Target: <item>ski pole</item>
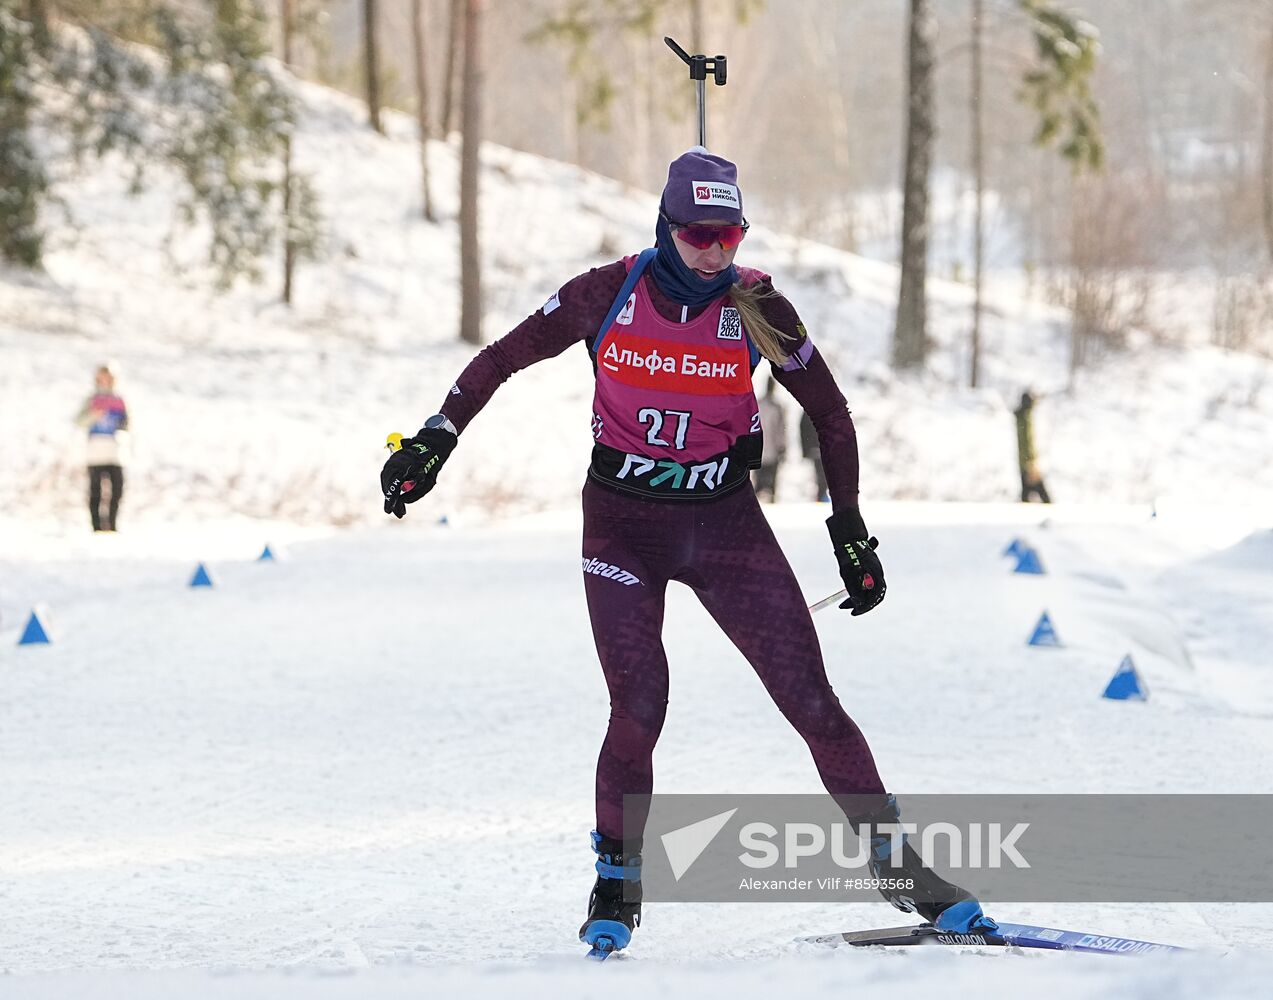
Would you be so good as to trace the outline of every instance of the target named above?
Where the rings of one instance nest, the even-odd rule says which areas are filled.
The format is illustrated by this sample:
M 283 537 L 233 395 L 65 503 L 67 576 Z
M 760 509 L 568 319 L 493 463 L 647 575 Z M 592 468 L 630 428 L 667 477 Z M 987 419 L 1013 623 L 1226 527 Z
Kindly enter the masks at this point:
M 810 606 L 808 610 L 812 614 L 824 608 L 838 603 L 847 597 L 847 589 L 842 589 L 837 592 L 823 599 Z
M 698 144 L 706 149 L 706 103 L 705 88 L 708 71 L 711 70 L 714 82 L 718 86 L 725 86 L 727 78 L 727 57 L 719 54 L 711 58 L 702 54 L 690 55 L 669 36 L 665 36 L 664 41 L 690 68 L 690 77 L 696 84 L 698 122 Z

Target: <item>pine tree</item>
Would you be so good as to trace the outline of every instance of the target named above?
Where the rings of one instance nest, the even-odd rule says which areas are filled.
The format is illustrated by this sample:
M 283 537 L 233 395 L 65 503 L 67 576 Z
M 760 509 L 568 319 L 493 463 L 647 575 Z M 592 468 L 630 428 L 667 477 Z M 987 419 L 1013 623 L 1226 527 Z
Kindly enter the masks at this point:
M 1047 0 L 1018 0 L 1018 7 L 1027 16 L 1035 39 L 1036 61 L 1026 72 L 1018 96 L 1038 111 L 1040 120 L 1035 142 L 1045 146 L 1061 139 L 1061 154 L 1076 172 L 1100 169 L 1103 153 L 1098 108 L 1089 88 L 1099 49 L 1095 28 Z M 981 349 L 980 335 L 984 253 L 983 197 L 985 188 L 982 67 L 985 0 L 971 0 L 971 116 L 972 170 L 974 181 L 974 298 L 970 350 L 969 386 L 978 386 Z
M 1273 24 L 1270 24 L 1264 44 L 1264 61 L 1262 91 L 1261 162 L 1261 184 L 1262 219 L 1269 262 L 1273 266 Z
M 289 127 L 282 144 L 282 173 L 283 281 L 281 299 L 290 306 L 294 298 L 295 265 L 302 259 L 315 259 L 321 240 L 321 220 L 316 193 L 309 175 L 296 171 L 293 162 L 294 127 Z M 284 66 L 291 70 L 295 64 L 295 45 L 298 33 L 313 33 L 315 7 L 304 0 L 281 0 L 280 21 Z
M 1091 83 L 1099 50 L 1098 34 L 1093 26 L 1063 9 L 1052 0 L 1019 0 L 1020 6 L 1029 17 L 1036 47 L 1036 64 L 1023 78 L 1022 98 L 1039 112 L 1040 122 L 1034 141 L 1043 147 L 1059 142 L 1061 155 L 1070 162 L 1076 171 L 1101 169 L 1104 152 L 1099 123 L 1099 110 L 1091 91 Z
M 413 72 L 416 95 L 416 107 L 420 149 L 422 201 L 423 217 L 430 222 L 436 221 L 431 192 L 429 164 L 429 143 L 433 130 L 431 118 L 426 41 L 424 27 L 423 0 L 412 0 L 412 26 Z
M 208 256 L 221 289 L 243 276 L 260 278 L 260 260 L 275 244 L 280 224 L 281 184 L 278 167 L 283 146 L 295 123 L 294 103 L 269 62 L 268 24 L 260 0 L 214 0 L 205 8 L 170 5 L 159 0 L 63 0 L 55 9 L 63 24 L 48 24 L 46 4 L 24 0 L 1 0 L 0 69 L 0 184 L 5 258 L 34 267 L 39 261 L 38 210 L 50 194 L 45 168 L 34 151 L 29 134 L 35 128 L 67 138 L 74 163 L 117 152 L 131 164 L 133 191 L 139 191 L 150 168 L 174 168 L 184 182 L 184 193 L 176 206 L 174 225 L 205 222 L 210 232 Z M 318 215 L 313 190 L 301 182 L 292 196 L 286 225 L 297 253 L 314 250 Z M 34 100 L 31 81 L 44 75 L 69 96 L 55 107 Z M 35 11 L 35 45 L 30 22 L 15 15 Z
M 909 86 L 904 177 L 901 264 L 898 307 L 892 349 L 892 365 L 899 370 L 922 368 L 928 347 L 926 325 L 926 292 L 929 183 L 935 132 L 933 92 L 935 21 L 929 0 L 911 0 L 908 45 L 908 70 Z
M 443 76 L 443 87 L 442 106 L 439 118 L 441 137 L 446 140 L 454 129 L 457 103 L 454 98 L 457 73 L 457 69 L 460 62 L 460 52 L 463 42 L 464 0 L 449 0 L 448 35 Z
M 39 226 L 39 207 L 48 190 L 48 177 L 31 141 L 30 128 L 34 105 L 32 68 L 38 57 L 36 52 L 38 41 L 32 23 L 17 17 L 17 0 L 0 0 L 0 259 L 30 268 L 40 264 L 43 238 Z
M 482 309 L 480 251 L 478 212 L 480 165 L 482 73 L 480 38 L 483 0 L 465 0 L 465 5 L 461 105 L 462 140 L 460 178 L 460 216 L 461 300 L 460 339 L 471 344 L 481 343 Z
M 365 83 L 369 122 L 376 132 L 384 135 L 380 91 L 380 84 L 378 22 L 378 9 L 376 0 L 362 0 L 363 8 L 363 50 Z

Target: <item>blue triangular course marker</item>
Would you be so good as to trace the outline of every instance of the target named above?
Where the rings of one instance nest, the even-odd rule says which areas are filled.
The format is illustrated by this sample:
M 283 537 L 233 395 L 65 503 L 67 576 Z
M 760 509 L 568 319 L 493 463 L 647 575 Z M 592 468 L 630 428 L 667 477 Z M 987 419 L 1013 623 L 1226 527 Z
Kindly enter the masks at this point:
M 264 548 L 257 561 L 275 561 L 275 556 L 271 549 L 270 545 L 267 543 Z
M 1010 544 L 1005 548 L 1001 554 L 1004 558 L 1010 556 L 1015 558 L 1019 558 L 1027 547 L 1019 538 L 1014 538 Z
M 1105 698 L 1117 700 L 1147 700 L 1148 692 L 1133 662 L 1132 658 L 1129 653 L 1122 660 L 1118 669 L 1108 684 L 1103 694 Z
M 1027 547 L 1019 553 L 1017 564 L 1014 569 L 1015 573 L 1043 575 L 1045 572 L 1035 550 Z
M 1035 646 L 1062 647 L 1062 645 L 1048 614 L 1044 611 L 1035 628 L 1033 633 L 1028 641 L 1028 645 Z
M 33 610 L 17 645 L 50 644 L 51 641 L 37 612 Z
M 189 585 L 191 587 L 212 587 L 213 583 L 203 563 L 199 563 Z

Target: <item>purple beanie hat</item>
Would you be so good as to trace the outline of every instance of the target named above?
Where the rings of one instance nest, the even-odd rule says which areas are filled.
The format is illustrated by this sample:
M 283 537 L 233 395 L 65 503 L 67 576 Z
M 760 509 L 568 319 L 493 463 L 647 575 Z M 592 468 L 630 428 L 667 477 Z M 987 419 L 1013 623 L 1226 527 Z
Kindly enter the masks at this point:
M 743 222 L 741 194 L 737 185 L 737 169 L 734 163 L 710 153 L 702 146 L 695 146 L 671 162 L 661 204 L 662 209 L 673 222 L 690 223 L 717 218 L 737 225 Z

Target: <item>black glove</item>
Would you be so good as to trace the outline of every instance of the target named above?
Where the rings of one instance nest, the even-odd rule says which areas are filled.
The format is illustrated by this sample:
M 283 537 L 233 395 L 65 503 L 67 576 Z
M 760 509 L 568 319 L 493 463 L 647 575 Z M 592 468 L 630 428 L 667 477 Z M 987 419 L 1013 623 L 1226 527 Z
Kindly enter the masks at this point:
M 414 502 L 429 492 L 434 486 L 441 468 L 457 443 L 457 436 L 443 429 L 421 429 L 416 436 L 402 440 L 400 449 L 392 454 L 383 467 L 380 478 L 385 500 L 384 510 L 401 519 L 405 513 L 405 504 Z
M 857 509 L 846 509 L 833 514 L 826 521 L 847 595 L 846 599 L 838 606 L 842 609 L 851 608 L 854 616 L 865 613 L 878 605 L 884 599 L 886 587 L 881 564 L 875 550 L 879 543 L 875 537 L 869 537 L 860 513 Z

